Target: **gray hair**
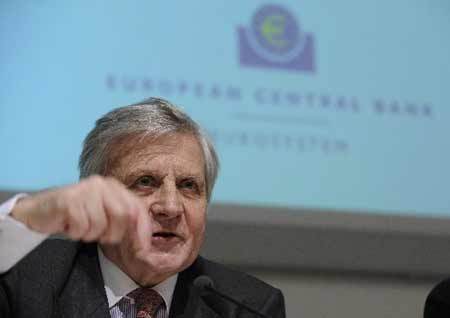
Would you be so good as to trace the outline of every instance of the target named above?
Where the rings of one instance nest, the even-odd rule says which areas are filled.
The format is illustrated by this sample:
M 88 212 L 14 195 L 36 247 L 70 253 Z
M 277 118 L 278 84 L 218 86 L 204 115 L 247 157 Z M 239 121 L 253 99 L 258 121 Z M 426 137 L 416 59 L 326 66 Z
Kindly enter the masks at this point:
M 121 139 L 137 135 L 151 136 L 156 138 L 168 133 L 190 133 L 197 139 L 201 147 L 203 153 L 205 164 L 205 171 L 206 193 L 209 202 L 213 187 L 218 174 L 219 164 L 218 157 L 212 143 L 207 135 L 196 122 L 191 119 L 187 114 L 166 100 L 159 98 L 149 98 L 139 103 L 117 108 L 106 114 L 96 121 L 95 127 L 91 130 L 85 139 L 83 145 L 83 149 L 79 159 L 80 179 L 96 174 L 103 175 L 107 174 L 107 168 L 113 146 Z

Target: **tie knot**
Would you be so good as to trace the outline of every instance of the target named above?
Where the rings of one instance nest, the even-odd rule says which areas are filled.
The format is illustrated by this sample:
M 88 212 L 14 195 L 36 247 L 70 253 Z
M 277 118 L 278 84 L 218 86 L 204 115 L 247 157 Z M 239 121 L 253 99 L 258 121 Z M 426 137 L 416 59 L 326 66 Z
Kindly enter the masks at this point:
M 163 303 L 164 301 L 160 294 L 153 289 L 149 288 L 141 287 L 143 288 L 138 288 L 129 293 L 127 296 L 133 299 L 136 306 L 137 318 L 154 318 L 157 310 Z

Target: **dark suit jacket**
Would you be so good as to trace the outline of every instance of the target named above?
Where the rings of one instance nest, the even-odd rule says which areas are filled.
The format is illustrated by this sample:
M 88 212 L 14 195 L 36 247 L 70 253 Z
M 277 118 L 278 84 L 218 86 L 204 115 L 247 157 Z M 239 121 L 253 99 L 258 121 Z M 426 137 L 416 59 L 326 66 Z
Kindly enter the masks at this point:
M 441 282 L 432 289 L 427 298 L 425 303 L 424 314 L 424 318 L 446 318 L 450 317 L 450 278 Z
M 86 317 L 105 318 L 110 317 L 104 285 L 98 260 L 96 245 L 78 243 L 57 239 L 49 239 L 29 254 L 8 272 L 0 277 L 0 318 L 7 318 L 61 318 L 82 318 Z M 187 317 L 184 313 L 191 292 L 190 287 L 194 279 L 201 275 L 208 275 L 213 281 L 217 289 L 270 316 L 280 318 L 285 317 L 284 300 L 280 291 L 251 276 L 232 270 L 198 256 L 196 261 L 187 269 L 179 274 L 173 297 L 170 314 L 170 318 L 179 317 Z M 236 317 L 256 317 L 240 308 L 211 294 L 200 297 L 196 306 L 195 317 L 227 318 Z

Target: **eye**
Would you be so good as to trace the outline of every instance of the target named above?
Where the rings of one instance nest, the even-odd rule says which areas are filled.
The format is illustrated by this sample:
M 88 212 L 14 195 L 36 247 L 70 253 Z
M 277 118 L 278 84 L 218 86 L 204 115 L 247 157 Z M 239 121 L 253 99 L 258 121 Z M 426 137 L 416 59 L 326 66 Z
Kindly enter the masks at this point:
M 154 187 L 158 186 L 157 181 L 154 177 L 150 176 L 142 176 L 137 179 L 132 186 L 132 188 L 134 188 L 138 189 Z
M 197 191 L 199 190 L 199 186 L 197 184 L 195 180 L 189 179 L 185 179 L 187 180 L 182 180 L 179 185 L 180 188 L 189 190 L 193 191 Z

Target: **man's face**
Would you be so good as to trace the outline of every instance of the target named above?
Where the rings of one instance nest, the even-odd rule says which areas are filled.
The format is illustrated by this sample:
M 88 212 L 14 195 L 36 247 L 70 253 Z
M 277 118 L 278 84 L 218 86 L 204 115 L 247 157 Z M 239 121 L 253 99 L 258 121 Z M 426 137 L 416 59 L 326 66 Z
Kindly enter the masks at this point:
M 203 242 L 205 228 L 207 203 L 203 153 L 197 140 L 192 135 L 175 133 L 149 140 L 142 140 L 130 151 L 119 159 L 113 166 L 110 174 L 118 179 L 141 199 L 147 210 L 152 222 L 152 233 L 148 238 L 151 242 L 151 247 L 144 257 L 134 255 L 133 242 L 135 236 L 129 234 L 119 245 L 109 246 L 103 246 L 104 253 L 135 280 L 142 284 L 151 285 L 156 284 L 170 276 L 188 267 L 195 259 Z

